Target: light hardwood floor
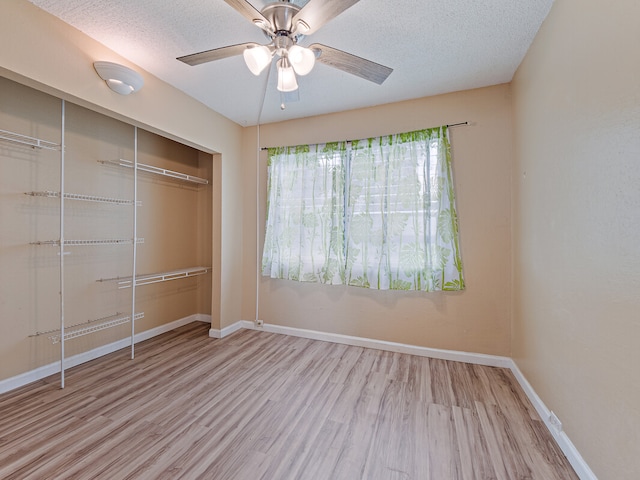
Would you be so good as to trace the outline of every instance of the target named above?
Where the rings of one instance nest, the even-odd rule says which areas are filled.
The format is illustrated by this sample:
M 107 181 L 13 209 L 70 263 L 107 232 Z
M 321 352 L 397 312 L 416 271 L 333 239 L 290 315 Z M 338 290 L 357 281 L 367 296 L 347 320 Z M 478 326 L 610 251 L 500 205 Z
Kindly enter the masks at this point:
M 65 390 L 60 390 L 55 376 L 0 396 L 0 479 L 245 479 L 333 479 L 430 480 L 471 479 L 576 479 L 576 476 L 509 370 L 412 356 L 243 329 L 222 340 L 208 338 L 208 324 L 194 323 L 137 345 L 135 361 L 124 350 L 68 370 Z

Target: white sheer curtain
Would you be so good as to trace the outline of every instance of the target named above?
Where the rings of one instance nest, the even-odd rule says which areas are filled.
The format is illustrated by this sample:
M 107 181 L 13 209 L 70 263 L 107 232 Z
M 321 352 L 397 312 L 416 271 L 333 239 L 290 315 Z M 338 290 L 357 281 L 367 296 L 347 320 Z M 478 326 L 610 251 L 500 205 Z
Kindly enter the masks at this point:
M 348 186 L 346 272 L 346 283 L 371 288 L 405 290 L 461 290 L 464 286 L 458 242 L 458 224 L 454 197 L 450 150 L 446 127 L 437 128 L 353 142 L 350 167 L 347 182 Z
M 276 278 L 333 284 L 344 283 L 344 188 L 346 152 L 346 142 L 269 149 L 267 222 L 262 265 L 263 275 Z
M 267 222 L 262 265 L 263 275 L 275 278 L 336 284 L 345 283 L 366 288 L 427 291 L 464 289 L 464 283 L 458 241 L 458 224 L 453 186 L 450 149 L 446 127 L 356 141 L 269 149 Z

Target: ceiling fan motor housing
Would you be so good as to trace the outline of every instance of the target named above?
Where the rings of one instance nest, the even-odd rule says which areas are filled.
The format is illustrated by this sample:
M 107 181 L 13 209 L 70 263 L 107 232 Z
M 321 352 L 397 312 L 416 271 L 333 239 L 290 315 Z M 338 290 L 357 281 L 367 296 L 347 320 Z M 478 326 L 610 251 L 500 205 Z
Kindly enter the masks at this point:
M 268 20 L 276 33 L 280 36 L 290 36 L 293 29 L 293 19 L 297 13 L 301 10 L 301 7 L 289 2 L 280 1 L 266 5 L 261 11 L 262 15 Z M 265 32 L 266 35 L 271 38 L 269 34 Z

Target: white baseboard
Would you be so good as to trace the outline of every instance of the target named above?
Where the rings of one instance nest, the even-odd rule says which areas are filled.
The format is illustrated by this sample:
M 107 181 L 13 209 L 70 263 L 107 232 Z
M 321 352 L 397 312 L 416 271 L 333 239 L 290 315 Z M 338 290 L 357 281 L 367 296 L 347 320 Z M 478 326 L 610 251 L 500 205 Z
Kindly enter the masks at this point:
M 597 480 L 596 476 L 585 461 L 566 433 L 562 430 L 557 429 L 550 421 L 551 411 L 540 398 L 519 368 L 513 359 L 510 359 L 511 365 L 509 367 L 522 388 L 552 435 L 581 480 Z
M 268 324 L 259 327 L 252 321 L 238 321 L 232 326 L 240 324 L 238 328 L 245 328 L 317 340 L 349 345 L 427 357 L 491 366 L 510 368 L 512 361 L 509 357 L 431 348 L 360 337 L 318 331 Z
M 60 362 L 49 364 L 35 369 L 0 381 L 0 394 L 7 392 L 54 374 L 60 372 Z
M 195 314 L 193 315 L 185 318 L 189 318 L 193 317 L 195 322 L 196 321 L 197 321 L 205 323 L 211 323 L 212 319 L 211 315 L 207 314 Z
M 59 361 L 35 369 L 4 380 L 0 380 L 0 393 L 4 393 L 55 374 L 60 372 L 60 362 Z M 102 356 L 130 346 L 130 337 L 66 358 L 65 361 L 65 369 L 73 367 Z M 134 343 L 138 343 L 195 321 L 206 322 L 211 322 L 211 316 L 204 314 L 194 314 L 169 323 L 136 334 L 134 338 Z
M 217 339 L 223 338 L 243 328 L 249 328 L 244 326 L 244 321 L 238 321 L 233 324 L 222 329 L 213 329 L 213 328 L 209 330 L 209 336 L 212 338 L 219 338 Z

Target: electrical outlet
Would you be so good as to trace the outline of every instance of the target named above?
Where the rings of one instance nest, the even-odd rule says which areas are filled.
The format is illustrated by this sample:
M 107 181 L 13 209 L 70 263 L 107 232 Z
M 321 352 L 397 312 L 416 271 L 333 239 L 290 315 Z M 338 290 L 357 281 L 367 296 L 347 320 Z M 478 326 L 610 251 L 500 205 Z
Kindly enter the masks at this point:
M 255 323 L 256 326 L 259 327 L 263 327 L 263 323 L 264 324 L 263 320 L 256 320 Z
M 562 430 L 562 423 L 553 411 L 551 411 L 549 417 L 549 421 L 556 431 L 557 432 L 561 432 Z

